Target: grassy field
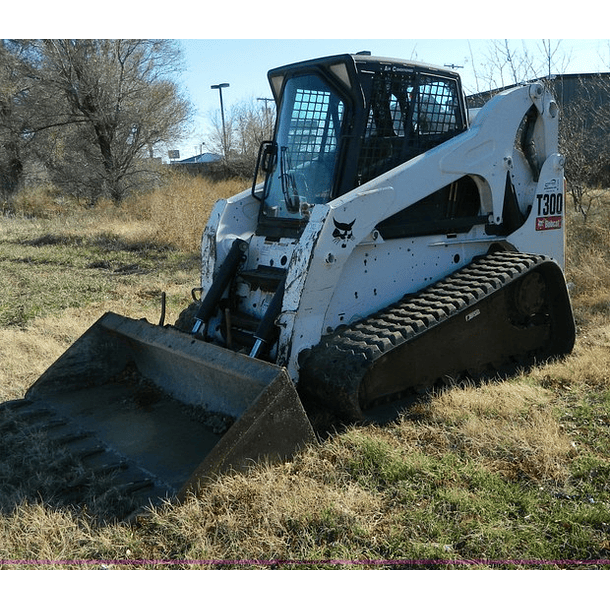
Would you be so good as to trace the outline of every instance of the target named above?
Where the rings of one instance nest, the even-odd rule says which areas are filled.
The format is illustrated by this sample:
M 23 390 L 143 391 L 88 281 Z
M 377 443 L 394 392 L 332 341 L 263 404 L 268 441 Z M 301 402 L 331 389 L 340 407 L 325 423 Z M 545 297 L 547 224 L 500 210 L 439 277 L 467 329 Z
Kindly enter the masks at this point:
M 457 569 L 604 568 L 610 565 L 610 327 L 610 201 L 592 212 L 586 224 L 577 216 L 569 216 L 567 273 L 578 327 L 577 345 L 568 358 L 501 382 L 451 388 L 420 400 L 395 422 L 384 426 L 352 427 L 303 452 L 285 465 L 258 465 L 247 475 L 226 475 L 214 482 L 202 497 L 152 511 L 135 524 L 99 525 L 84 512 L 53 509 L 31 500 L 18 503 L 0 517 L 0 564 L 4 568 L 194 568 L 432 568 Z M 21 201 L 22 215 L 0 218 L 0 401 L 20 397 L 41 372 L 106 310 L 157 322 L 162 291 L 167 292 L 169 322 L 190 302 L 190 290 L 199 282 L 199 238 L 213 201 L 248 187 L 238 183 L 216 185 L 200 180 L 178 179 L 151 195 L 128 202 L 120 210 L 103 205 L 93 210 L 50 201 L 43 193 L 32 193 Z

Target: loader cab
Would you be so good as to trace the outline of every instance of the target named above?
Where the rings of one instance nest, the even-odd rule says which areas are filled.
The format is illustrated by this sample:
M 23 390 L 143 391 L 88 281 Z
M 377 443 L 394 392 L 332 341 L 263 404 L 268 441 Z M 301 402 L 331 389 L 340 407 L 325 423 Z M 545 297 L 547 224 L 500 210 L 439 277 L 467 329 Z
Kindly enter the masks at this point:
M 282 236 L 300 233 L 307 221 L 313 205 L 326 203 L 335 197 L 338 191 L 337 179 L 342 175 L 341 162 L 345 145 L 344 141 L 352 128 L 354 114 L 363 103 L 354 63 L 350 56 L 340 56 L 300 63 L 270 71 L 269 79 L 278 111 L 273 140 L 262 143 L 259 153 L 252 192 L 262 203 L 260 212 L 258 232 L 268 236 L 275 234 Z M 257 187 L 260 173 L 264 174 L 263 189 Z
M 313 206 L 326 203 L 453 137 L 467 128 L 466 109 L 458 74 L 423 64 L 371 57 L 367 54 L 334 56 L 295 64 L 270 71 L 268 76 L 277 106 L 277 117 L 273 141 L 264 142 L 260 148 L 252 192 L 261 203 L 257 233 L 272 237 L 299 235 L 306 224 Z

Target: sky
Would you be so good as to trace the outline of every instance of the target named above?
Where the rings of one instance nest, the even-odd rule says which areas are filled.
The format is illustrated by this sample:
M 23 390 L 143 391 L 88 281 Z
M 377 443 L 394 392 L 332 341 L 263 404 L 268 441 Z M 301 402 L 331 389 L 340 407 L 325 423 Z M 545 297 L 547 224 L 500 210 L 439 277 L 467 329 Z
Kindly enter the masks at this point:
M 442 66 L 456 66 L 467 94 L 486 89 L 483 74 L 492 44 L 490 39 L 242 39 L 179 39 L 185 55 L 186 69 L 182 78 L 184 89 L 195 108 L 195 115 L 192 126 L 192 135 L 186 140 L 175 145 L 183 159 L 207 150 L 205 143 L 212 115 L 221 112 L 218 89 L 211 89 L 211 85 L 228 82 L 230 87 L 222 89 L 225 112 L 233 105 L 257 98 L 272 98 L 267 79 L 267 71 L 272 68 L 295 62 L 323 56 L 368 50 L 374 55 L 415 60 Z M 557 70 L 565 73 L 610 71 L 610 41 L 599 39 L 551 39 L 551 49 L 557 48 L 555 58 Z M 532 54 L 544 57 L 541 39 L 508 39 L 509 48 L 522 54 L 524 46 Z

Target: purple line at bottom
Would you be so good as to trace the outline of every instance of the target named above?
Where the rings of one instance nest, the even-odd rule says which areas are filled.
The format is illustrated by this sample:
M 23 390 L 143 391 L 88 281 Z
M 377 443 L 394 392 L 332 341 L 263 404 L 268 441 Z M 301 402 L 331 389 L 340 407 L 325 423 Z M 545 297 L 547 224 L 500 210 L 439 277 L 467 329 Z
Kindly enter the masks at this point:
M 282 566 L 286 565 L 305 566 L 366 566 L 373 567 L 396 566 L 461 566 L 474 565 L 507 566 L 610 566 L 610 560 L 529 560 L 459 559 L 420 560 L 416 559 L 384 560 L 347 560 L 335 559 L 301 560 L 181 560 L 112 559 L 104 560 L 71 559 L 61 560 L 40 560 L 0 559 L 0 566 L 22 566 L 93 565 L 106 566 L 110 565 L 123 566 L 199 566 Z

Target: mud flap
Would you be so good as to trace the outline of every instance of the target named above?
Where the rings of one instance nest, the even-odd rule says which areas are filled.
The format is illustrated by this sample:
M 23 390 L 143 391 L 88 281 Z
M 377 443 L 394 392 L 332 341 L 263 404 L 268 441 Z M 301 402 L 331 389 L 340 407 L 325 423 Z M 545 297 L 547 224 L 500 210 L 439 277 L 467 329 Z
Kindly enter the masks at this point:
M 92 431 L 98 441 L 135 471 L 150 477 L 155 483 L 143 500 L 157 504 L 161 496 L 183 498 L 190 492 L 196 492 L 204 480 L 227 470 L 242 471 L 260 460 L 274 461 L 288 459 L 299 449 L 315 441 L 315 435 L 292 382 L 285 369 L 196 339 L 179 331 L 108 313 L 101 318 L 58 359 L 26 393 L 28 403 L 41 406 L 84 430 Z M 220 430 L 209 422 L 221 422 L 227 430 Z

